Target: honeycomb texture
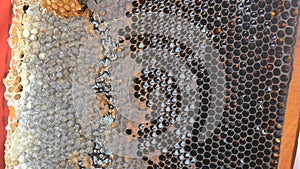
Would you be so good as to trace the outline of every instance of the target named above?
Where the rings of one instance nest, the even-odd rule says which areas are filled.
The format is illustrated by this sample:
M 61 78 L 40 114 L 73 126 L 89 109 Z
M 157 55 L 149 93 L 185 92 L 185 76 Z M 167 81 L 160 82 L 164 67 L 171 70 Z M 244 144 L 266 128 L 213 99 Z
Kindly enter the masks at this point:
M 81 1 L 75 0 L 60 1 L 54 0 L 40 0 L 40 2 L 39 2 L 42 7 L 45 8 L 47 12 L 53 12 L 53 13 L 63 17 L 83 16 L 89 16 L 89 10 L 85 10 L 83 5 L 79 2 Z
M 7 128 L 9 132 L 7 137 L 5 155 L 7 169 L 8 168 L 79 168 L 78 162 L 82 161 L 84 166 L 91 166 L 93 163 L 91 153 L 92 155 L 95 142 L 100 133 L 104 135 L 106 126 L 111 128 L 103 122 L 102 113 L 97 104 L 97 96 L 91 88 L 94 84 L 94 79 L 97 75 L 98 70 L 101 66 L 99 60 L 105 58 L 103 45 L 106 44 L 106 37 L 102 37 L 90 34 L 92 24 L 88 18 L 77 18 L 63 19 L 53 13 L 44 13 L 44 8 L 40 7 L 37 1 L 24 1 L 14 4 L 14 10 L 15 16 L 11 30 L 10 45 L 13 51 L 13 57 L 10 71 L 4 82 L 7 87 L 5 95 L 11 110 L 10 119 L 11 123 Z M 108 165 L 113 157 L 108 157 L 103 164 Z M 106 26 L 102 24 L 98 26 L 105 31 Z M 109 151 L 105 149 L 104 153 L 110 155 Z M 101 38 L 103 43 L 100 43 Z
M 96 0 L 63 2 L 59 1 L 43 1 L 29 0 L 16 3 L 14 7 L 15 16 L 11 30 L 10 44 L 13 50 L 10 72 L 4 81 L 7 87 L 6 96 L 11 111 L 6 146 L 6 168 L 127 168 L 155 169 L 220 168 L 261 168 L 265 169 L 277 168 L 287 95 L 292 67 L 299 8 L 299 0 L 240 0 L 223 1 L 217 0 L 190 1 L 186 0 Z M 74 7 L 66 11 L 71 2 L 77 3 Z

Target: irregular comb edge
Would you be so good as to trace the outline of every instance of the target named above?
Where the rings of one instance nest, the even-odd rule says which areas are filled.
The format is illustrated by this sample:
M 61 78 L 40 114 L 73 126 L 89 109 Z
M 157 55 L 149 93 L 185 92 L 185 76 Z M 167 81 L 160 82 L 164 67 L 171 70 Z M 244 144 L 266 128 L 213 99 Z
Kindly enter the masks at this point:
M 24 15 L 23 6 L 26 5 L 26 1 L 20 0 L 14 0 L 13 3 L 13 15 L 12 24 L 9 32 L 10 36 L 8 40 L 9 45 L 11 49 L 12 55 L 9 67 L 9 73 L 3 81 L 6 87 L 6 90 L 4 95 L 8 105 L 10 113 L 9 112 L 8 124 L 6 128 L 7 134 L 5 145 L 5 158 L 6 168 L 10 169 L 19 164 L 18 157 L 20 156 L 15 152 L 14 145 L 17 145 L 17 140 L 13 138 L 15 133 L 15 130 L 17 126 L 17 112 L 18 107 L 17 103 L 21 96 L 22 90 L 25 85 L 26 87 L 27 76 L 25 70 L 22 71 L 22 65 L 24 54 L 24 43 L 22 35 L 23 31 L 22 23 Z
M 13 3 L 13 14 L 12 25 L 9 32 L 10 36 L 8 40 L 9 46 L 11 47 L 12 55 L 9 72 L 6 77 L 3 81 L 6 87 L 5 96 L 9 107 L 10 113 L 8 121 L 8 126 L 6 127 L 7 133 L 7 138 L 5 144 L 5 161 L 7 169 L 20 168 L 24 167 L 24 164 L 20 166 L 20 161 L 24 152 L 21 152 L 22 148 L 19 147 L 22 140 L 22 136 L 29 136 L 29 131 L 24 131 L 18 127 L 18 117 L 22 116 L 22 107 L 27 106 L 23 104 L 19 104 L 22 97 L 22 100 L 26 99 L 26 95 L 24 95 L 23 88 L 29 88 L 29 78 L 30 74 L 27 70 L 26 62 L 31 58 L 28 55 L 28 45 L 24 37 L 29 38 L 30 34 L 32 30 L 28 29 L 23 25 L 29 24 L 27 20 L 26 13 L 27 8 L 31 4 L 38 4 L 37 0 L 30 1 L 24 0 L 14 0 Z M 54 11 L 48 10 L 44 8 L 43 13 L 52 13 L 64 19 L 71 17 L 87 18 L 90 14 L 89 8 L 82 12 L 82 5 L 76 3 L 77 7 L 71 12 L 65 13 L 61 13 Z M 72 154 L 70 154 L 69 160 L 67 165 L 73 164 L 76 169 L 76 165 L 77 161 L 73 162 L 75 153 L 76 159 L 80 157 L 82 160 L 86 159 L 85 164 L 86 166 L 90 165 L 91 161 L 90 157 L 86 157 L 81 154 L 75 152 Z M 86 33 L 92 35 L 93 31 L 90 26 L 86 29 Z M 41 7 L 43 7 L 41 3 Z
M 90 70 L 91 66 L 84 66 L 89 65 L 85 60 L 92 59 L 101 60 L 103 53 L 97 53 L 97 50 L 93 51 L 91 49 L 101 48 L 98 43 L 93 44 L 92 42 L 99 41 L 99 35 L 95 35 L 93 25 L 89 22 L 87 18 L 90 14 L 87 8 L 84 13 L 68 15 L 59 14 L 54 11 L 49 11 L 41 6 L 39 6 L 38 0 L 27 1 L 27 0 L 14 1 L 14 14 L 13 21 L 10 33 L 9 43 L 12 49 L 12 58 L 10 64 L 10 72 L 4 80 L 7 90 L 5 94 L 10 110 L 9 125 L 7 126 L 8 134 L 5 146 L 5 154 L 6 168 L 39 168 L 42 162 L 38 162 L 39 157 L 33 154 L 28 153 L 39 151 L 32 148 L 32 144 L 46 143 L 42 139 L 38 137 L 32 132 L 32 127 L 23 125 L 29 125 L 30 121 L 36 121 L 38 125 L 42 125 L 40 119 L 37 119 L 35 114 L 47 115 L 43 112 L 41 107 L 32 109 L 32 105 L 27 105 L 28 102 L 32 103 L 37 102 L 38 105 L 44 102 L 32 100 L 28 100 L 30 95 L 34 95 L 40 91 L 35 91 L 33 87 L 38 83 L 35 73 L 31 73 L 33 67 L 29 65 L 29 62 L 36 63 L 36 67 L 42 67 L 38 62 L 44 57 L 48 57 L 49 53 L 43 53 L 43 56 L 38 55 L 34 57 L 32 50 L 35 50 L 35 47 L 42 47 L 37 42 L 34 46 L 31 41 L 40 41 L 36 39 L 46 38 L 32 35 L 39 35 L 40 27 L 40 22 L 48 26 L 61 29 L 61 23 L 66 24 L 66 23 L 73 24 L 73 26 L 67 25 L 65 29 L 70 29 L 73 31 L 63 30 L 59 31 L 67 34 L 71 31 L 72 37 L 77 33 L 81 34 L 80 44 L 84 44 L 83 50 L 76 54 L 81 56 L 74 56 L 69 49 L 69 44 L 64 44 L 53 36 L 53 40 L 66 48 L 68 55 L 73 55 L 70 57 L 76 61 L 77 57 L 82 57 L 83 62 L 75 63 L 75 69 L 88 68 L 87 72 L 94 80 L 96 72 L 94 67 Z M 85 129 L 77 131 L 76 126 L 67 129 L 72 133 L 76 130 L 78 136 L 80 133 L 80 138 L 73 139 L 68 137 L 66 138 L 81 145 L 80 151 L 75 148 L 75 151 L 67 150 L 64 157 L 58 156 L 58 158 L 62 158 L 66 161 L 60 161 L 59 164 L 53 164 L 46 163 L 48 167 L 54 168 L 59 165 L 68 168 L 79 168 L 78 161 L 83 161 L 85 167 L 90 168 L 93 162 L 86 149 L 81 147 L 88 145 L 92 141 L 85 141 L 84 131 L 89 131 L 89 129 Z M 76 118 L 71 120 L 80 126 L 81 121 L 79 120 L 81 112 L 76 110 L 75 114 L 72 109 L 67 107 L 66 111 L 70 113 Z M 49 161 L 53 160 L 51 154 L 45 153 L 45 149 L 41 148 L 42 153 Z M 34 156 L 30 162 L 26 158 L 29 156 Z M 55 18 L 54 26 L 52 22 L 48 18 Z M 74 24 L 81 28 L 73 30 Z M 77 78 L 85 74 L 79 72 Z M 86 82 L 86 78 L 81 78 L 81 82 Z M 36 128 L 42 130 L 42 126 L 35 126 Z M 73 150 L 76 145 L 70 145 Z M 86 41 L 91 42 L 86 45 L 84 42 Z M 50 128 L 50 124 L 43 124 Z M 74 78 L 72 73 L 69 78 Z M 17 96 L 14 98 L 15 90 Z M 42 121 L 48 120 L 44 117 Z M 13 85 L 13 89 L 8 87 Z M 48 110 L 49 105 L 45 105 Z M 64 112 L 59 112 L 59 114 L 64 114 Z M 74 101 L 75 105 L 78 102 Z M 50 75 L 48 73 L 43 75 Z M 49 118 L 56 118 L 54 116 Z M 46 83 L 41 81 L 42 84 Z M 28 120 L 32 117 L 32 120 Z M 35 110 L 33 111 L 27 109 Z

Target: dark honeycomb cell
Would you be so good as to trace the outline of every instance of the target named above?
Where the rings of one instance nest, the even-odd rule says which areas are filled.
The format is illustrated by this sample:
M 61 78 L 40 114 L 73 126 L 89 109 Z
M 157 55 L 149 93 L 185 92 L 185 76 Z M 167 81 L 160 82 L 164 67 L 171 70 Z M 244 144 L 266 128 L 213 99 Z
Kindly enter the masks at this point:
M 286 98 L 292 66 L 293 52 L 298 15 L 299 2 L 295 0 L 280 1 L 262 0 L 229 1 L 213 0 L 198 1 L 178 0 L 138 0 L 131 3 L 131 10 L 125 14 L 131 22 L 118 31 L 120 38 L 127 46 L 130 51 L 130 59 L 143 67 L 132 79 L 133 97 L 141 108 L 151 112 L 144 117 L 149 122 L 138 124 L 137 131 L 127 128 L 124 132 L 128 135 L 136 135 L 141 142 L 136 154 L 142 158 L 148 168 L 275 168 L 278 162 L 280 141 Z

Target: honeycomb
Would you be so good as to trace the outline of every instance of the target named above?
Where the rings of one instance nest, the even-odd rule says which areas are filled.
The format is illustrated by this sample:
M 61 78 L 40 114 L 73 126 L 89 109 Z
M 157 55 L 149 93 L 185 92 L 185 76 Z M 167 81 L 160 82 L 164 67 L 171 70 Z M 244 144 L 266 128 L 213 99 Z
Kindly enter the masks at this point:
M 11 29 L 9 42 L 13 52 L 9 75 L 3 80 L 7 88 L 5 95 L 10 107 L 10 114 L 5 154 L 6 168 L 95 168 L 99 169 L 110 168 L 172 169 L 205 168 L 244 168 L 276 168 L 280 154 L 281 132 L 283 127 L 285 108 L 291 75 L 300 2 L 296 0 L 231 0 L 227 1 L 215 0 L 192 1 L 186 0 L 73 0 L 66 1 L 52 0 L 25 0 L 15 2 L 13 24 Z
M 50 0 L 40 0 L 39 4 L 40 2 L 41 7 L 45 8 L 47 12 L 53 12 L 53 13 L 63 17 L 82 16 L 89 16 L 89 11 L 87 10 L 85 10 L 85 6 L 79 1 L 75 0 L 64 1 Z

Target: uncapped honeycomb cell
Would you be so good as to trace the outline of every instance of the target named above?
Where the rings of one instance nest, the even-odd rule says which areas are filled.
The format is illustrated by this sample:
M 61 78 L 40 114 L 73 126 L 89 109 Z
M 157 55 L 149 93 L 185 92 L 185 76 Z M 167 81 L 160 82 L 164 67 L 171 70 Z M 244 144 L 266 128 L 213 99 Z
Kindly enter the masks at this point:
M 5 95 L 10 107 L 10 113 L 5 157 L 7 168 L 58 168 L 125 169 L 138 168 L 142 169 L 235 168 L 247 169 L 252 168 L 277 168 L 280 155 L 281 134 L 284 121 L 285 107 L 293 60 L 296 30 L 300 5 L 298 0 L 273 1 L 267 0 L 222 1 L 216 0 L 191 1 L 187 0 L 92 0 L 82 1 L 39 0 L 15 1 L 14 8 L 14 17 L 9 40 L 13 55 L 10 66 L 10 72 L 4 80 L 7 89 Z

